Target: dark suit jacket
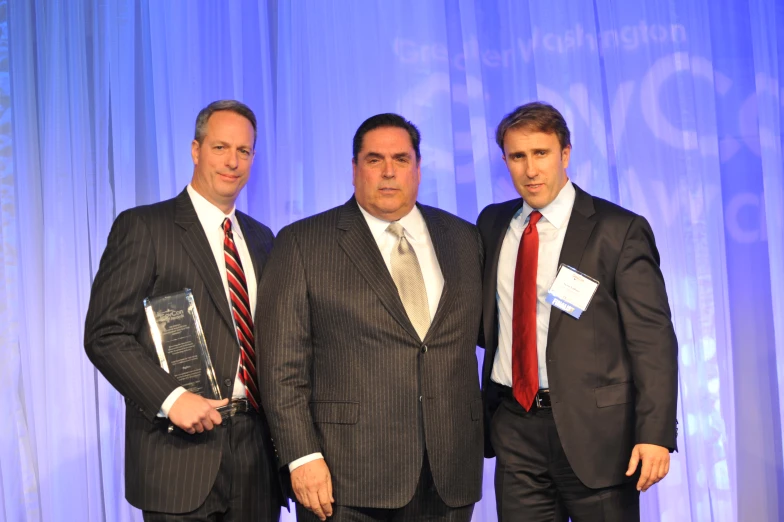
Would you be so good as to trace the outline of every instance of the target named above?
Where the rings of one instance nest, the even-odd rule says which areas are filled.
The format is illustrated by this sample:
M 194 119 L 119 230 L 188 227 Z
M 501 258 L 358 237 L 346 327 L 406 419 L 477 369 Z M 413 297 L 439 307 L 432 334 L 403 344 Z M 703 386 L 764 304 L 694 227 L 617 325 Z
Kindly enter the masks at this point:
M 576 197 L 559 260 L 600 282 L 592 301 L 579 320 L 552 307 L 546 351 L 548 377 L 556 425 L 566 455 L 575 473 L 586 486 L 594 489 L 622 483 L 634 443 L 651 443 L 674 450 L 676 446 L 677 344 L 652 229 L 644 218 L 607 201 L 593 197 L 575 185 Z M 488 420 L 500 401 L 488 385 L 498 342 L 498 325 L 496 295 L 499 254 L 510 221 L 522 204 L 522 198 L 486 207 L 477 220 L 486 250 L 487 258 L 484 276 L 484 333 L 486 348 L 483 370 L 484 394 Z M 486 452 L 489 458 L 494 455 L 488 444 Z
M 481 319 L 481 243 L 475 226 L 438 209 L 420 205 L 445 280 L 439 307 L 425 340 L 421 341 L 409 320 L 385 262 L 354 197 L 344 205 L 285 227 L 279 234 L 261 282 L 260 293 L 277 297 L 259 301 L 257 335 L 262 339 L 259 360 L 262 395 L 282 465 L 314 452 L 322 452 L 332 475 L 334 498 L 338 505 L 397 509 L 413 497 L 426 449 L 436 487 L 442 499 L 450 506 L 463 506 L 480 500 L 483 462 L 482 410 L 475 345 Z
M 177 198 L 128 210 L 118 216 L 113 226 L 93 284 L 85 328 L 85 349 L 90 359 L 106 378 L 126 398 L 126 497 L 132 505 L 145 510 L 178 513 L 192 511 L 204 501 L 214 482 L 221 458 L 221 437 L 225 430 L 218 429 L 190 436 L 179 430 L 167 434 L 168 420 L 156 417 L 163 402 L 179 384 L 174 378 L 160 368 L 143 308 L 143 299 L 191 288 L 213 364 L 224 397 L 231 395 L 240 354 L 233 326 L 229 304 L 215 259 L 188 194 L 185 189 Z M 272 245 L 273 235 L 269 229 L 238 210 L 237 216 L 253 262 L 255 274 L 259 278 Z M 268 455 L 248 455 L 272 466 L 275 458 Z

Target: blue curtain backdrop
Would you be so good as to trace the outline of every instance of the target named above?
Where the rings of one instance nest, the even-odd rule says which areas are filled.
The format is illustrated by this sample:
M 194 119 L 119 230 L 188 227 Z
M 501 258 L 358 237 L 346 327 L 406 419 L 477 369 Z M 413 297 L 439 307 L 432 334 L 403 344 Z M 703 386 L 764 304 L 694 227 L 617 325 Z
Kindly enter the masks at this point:
M 217 98 L 237 98 L 249 104 L 259 116 L 259 138 L 252 178 L 237 205 L 276 230 L 295 220 L 343 203 L 352 194 L 350 162 L 352 133 L 368 115 L 398 111 L 419 125 L 423 135 L 421 200 L 473 221 L 486 204 L 516 197 L 492 135 L 498 120 L 515 106 L 539 98 L 562 110 L 573 132 L 571 179 L 589 191 L 647 216 L 656 233 L 680 346 L 679 447 L 666 480 L 641 497 L 644 521 L 774 521 L 784 519 L 784 448 L 781 435 L 784 401 L 784 193 L 781 122 L 784 114 L 784 4 L 777 0 L 380 0 L 288 1 L 0 0 L 0 482 L 0 521 L 140 521 L 140 514 L 125 502 L 123 487 L 123 402 L 82 353 L 83 324 L 91 285 L 113 218 L 123 209 L 175 196 L 191 178 L 190 142 L 197 110 Z M 491 460 L 486 462 L 485 496 L 474 512 L 476 521 L 495 521 Z

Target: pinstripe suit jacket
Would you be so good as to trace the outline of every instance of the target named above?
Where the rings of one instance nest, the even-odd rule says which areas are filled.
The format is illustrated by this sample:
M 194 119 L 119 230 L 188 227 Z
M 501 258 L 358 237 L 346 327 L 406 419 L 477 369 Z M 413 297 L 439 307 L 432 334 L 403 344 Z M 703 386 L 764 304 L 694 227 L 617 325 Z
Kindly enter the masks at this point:
M 332 475 L 334 499 L 340 505 L 393 509 L 405 505 L 413 496 L 427 451 L 436 488 L 444 502 L 453 507 L 474 503 L 481 498 L 483 455 L 482 409 L 475 348 L 481 317 L 482 246 L 476 227 L 444 211 L 420 205 L 444 278 L 444 289 L 427 337 L 422 342 L 409 320 L 385 262 L 354 197 L 344 205 L 290 225 L 280 232 L 261 281 L 260 293 L 278 298 L 258 302 L 257 328 L 262 395 L 282 465 L 314 452 L 322 452 Z
M 191 436 L 179 430 L 167 434 L 168 421 L 157 417 L 162 403 L 179 384 L 174 378 L 160 368 L 142 304 L 144 298 L 191 288 L 216 374 L 224 396 L 231 395 L 240 354 L 232 324 L 231 312 L 215 259 L 188 194 L 185 190 L 174 199 L 125 211 L 118 216 L 113 226 L 93 285 L 85 329 L 85 349 L 91 361 L 126 399 L 126 497 L 132 505 L 145 510 L 178 513 L 192 511 L 202 503 L 212 487 L 219 467 L 224 430 L 218 429 Z M 259 278 L 272 245 L 273 235 L 269 229 L 238 210 L 236 215 L 252 258 L 255 272 Z M 259 459 L 262 465 L 273 465 L 269 455 L 247 455 Z

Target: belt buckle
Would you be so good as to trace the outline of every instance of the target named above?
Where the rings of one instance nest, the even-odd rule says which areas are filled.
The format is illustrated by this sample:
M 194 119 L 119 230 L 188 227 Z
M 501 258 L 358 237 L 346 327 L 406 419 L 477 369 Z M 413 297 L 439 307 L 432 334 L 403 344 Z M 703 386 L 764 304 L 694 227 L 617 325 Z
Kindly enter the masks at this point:
M 249 404 L 247 399 L 235 399 L 230 401 L 231 411 L 231 416 L 232 416 L 238 413 L 245 413 L 249 411 Z
M 540 409 L 549 409 L 552 407 L 549 393 L 549 389 L 540 389 L 535 396 L 535 405 Z
M 231 399 L 227 405 L 217 408 L 218 412 L 220 413 L 222 418 L 225 419 L 232 417 L 239 413 L 244 413 L 250 410 L 249 408 L 247 399 Z

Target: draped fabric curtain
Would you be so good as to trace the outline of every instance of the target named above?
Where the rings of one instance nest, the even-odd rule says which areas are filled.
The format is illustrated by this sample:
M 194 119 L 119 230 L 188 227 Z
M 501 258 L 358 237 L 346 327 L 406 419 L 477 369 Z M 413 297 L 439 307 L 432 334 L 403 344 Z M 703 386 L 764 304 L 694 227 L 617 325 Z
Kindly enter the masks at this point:
M 114 216 L 126 208 L 174 197 L 191 178 L 190 144 L 197 110 L 217 98 L 237 98 L 253 107 L 260 123 L 252 178 L 237 205 L 274 229 L 344 202 L 351 194 L 351 137 L 364 118 L 380 112 L 399 112 L 419 126 L 423 136 L 421 200 L 473 221 L 486 204 L 516 197 L 493 137 L 498 120 L 517 105 L 539 99 L 562 110 L 572 131 L 573 153 L 568 175 L 582 188 L 647 216 L 656 235 L 680 347 L 679 444 L 668 478 L 641 497 L 644 521 L 711 521 L 780 520 L 784 513 L 784 453 L 780 428 L 784 417 L 784 191 L 782 124 L 784 96 L 784 6 L 776 0 L 571 0 L 293 1 L 0 0 L 0 416 L 0 521 L 137 521 L 141 515 L 123 499 L 124 401 L 88 362 L 81 343 L 91 284 Z M 484 498 L 475 511 L 475 521 L 494 521 L 493 460 L 487 460 Z

